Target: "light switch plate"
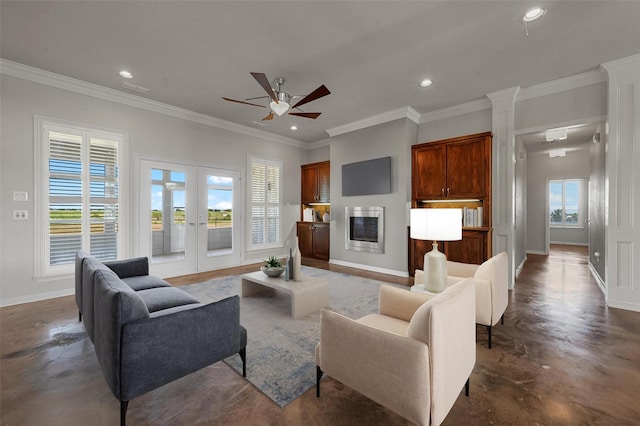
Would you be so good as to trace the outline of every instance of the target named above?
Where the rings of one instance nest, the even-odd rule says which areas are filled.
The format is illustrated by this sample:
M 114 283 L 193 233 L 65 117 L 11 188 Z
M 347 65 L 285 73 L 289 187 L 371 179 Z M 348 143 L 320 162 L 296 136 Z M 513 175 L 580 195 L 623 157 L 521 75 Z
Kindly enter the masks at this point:
M 28 193 L 25 191 L 13 191 L 13 201 L 28 201 Z

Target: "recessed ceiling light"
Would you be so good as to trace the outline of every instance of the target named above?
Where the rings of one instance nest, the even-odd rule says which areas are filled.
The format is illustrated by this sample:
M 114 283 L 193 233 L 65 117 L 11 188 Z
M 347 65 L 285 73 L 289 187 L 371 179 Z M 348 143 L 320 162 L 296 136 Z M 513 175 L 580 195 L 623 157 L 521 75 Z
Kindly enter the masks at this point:
M 119 72 L 119 75 L 124 78 L 130 79 L 134 77 L 133 76 L 130 72 L 126 70 L 123 70 Z
M 294 131 L 298 129 L 299 128 L 295 125 L 293 125 L 289 128 L 293 131 Z
M 526 12 L 522 19 L 525 22 L 531 22 L 536 20 L 543 16 L 546 12 L 546 9 L 538 7 L 535 7 Z
M 421 81 L 420 84 L 421 87 L 428 87 L 432 85 L 434 83 L 429 79 L 425 79 Z

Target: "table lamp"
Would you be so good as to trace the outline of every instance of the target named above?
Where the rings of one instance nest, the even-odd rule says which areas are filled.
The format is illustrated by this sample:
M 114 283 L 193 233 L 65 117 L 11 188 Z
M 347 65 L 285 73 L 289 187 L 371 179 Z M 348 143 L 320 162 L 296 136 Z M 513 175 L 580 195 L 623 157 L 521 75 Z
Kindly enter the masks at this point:
M 439 293 L 445 289 L 447 285 L 447 270 L 446 257 L 442 252 L 438 251 L 438 241 L 453 241 L 462 239 L 462 209 L 450 208 L 419 208 L 410 210 L 410 237 L 414 239 L 433 241 L 433 250 L 424 254 L 424 289 L 429 292 Z

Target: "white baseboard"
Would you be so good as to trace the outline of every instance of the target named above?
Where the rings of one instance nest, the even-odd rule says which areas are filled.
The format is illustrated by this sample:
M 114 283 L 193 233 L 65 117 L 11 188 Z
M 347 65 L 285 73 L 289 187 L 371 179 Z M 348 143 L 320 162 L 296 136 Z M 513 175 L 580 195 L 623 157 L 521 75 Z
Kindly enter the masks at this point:
M 54 291 L 19 297 L 0 300 L 0 307 L 4 307 L 27 303 L 50 299 L 54 298 L 67 296 L 75 294 L 75 288 Z
M 528 254 L 543 255 L 547 255 L 550 253 L 543 251 L 531 250 L 527 250 L 526 253 Z
M 597 271 L 590 261 L 588 263 L 589 270 L 596 281 L 602 292 L 605 296 L 605 300 L 607 295 L 606 290 L 606 284 Z
M 639 304 L 624 302 L 626 301 L 614 301 L 608 300 L 607 302 L 607 306 L 613 308 L 617 308 L 631 311 L 640 312 L 640 306 Z
M 330 259 L 328 263 L 333 264 L 360 269 L 375 272 L 397 276 L 402 277 L 407 277 L 409 276 L 408 272 L 404 271 L 400 271 L 383 268 L 367 265 L 352 263 L 334 259 Z
M 516 267 L 515 272 L 515 278 L 517 279 L 521 272 L 527 260 L 527 257 L 525 253 L 525 256 L 521 263 Z

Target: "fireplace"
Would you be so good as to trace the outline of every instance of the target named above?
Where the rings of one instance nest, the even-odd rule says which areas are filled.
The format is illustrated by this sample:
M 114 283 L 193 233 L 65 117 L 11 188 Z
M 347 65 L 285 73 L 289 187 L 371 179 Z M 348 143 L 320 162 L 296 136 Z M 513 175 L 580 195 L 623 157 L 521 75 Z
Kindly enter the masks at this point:
M 345 207 L 345 249 L 349 250 L 376 253 L 384 253 L 384 207 Z

